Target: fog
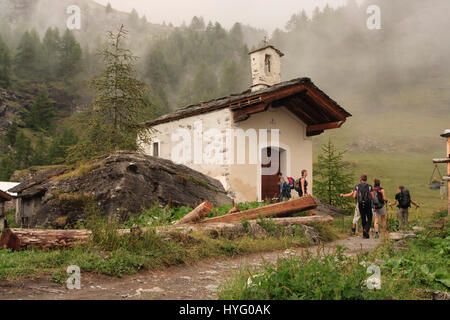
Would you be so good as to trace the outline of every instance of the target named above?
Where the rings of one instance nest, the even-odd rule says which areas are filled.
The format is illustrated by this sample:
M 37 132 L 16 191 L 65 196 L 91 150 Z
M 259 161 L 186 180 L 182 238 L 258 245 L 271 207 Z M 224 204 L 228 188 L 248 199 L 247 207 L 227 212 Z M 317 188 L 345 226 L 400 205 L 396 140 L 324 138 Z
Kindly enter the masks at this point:
M 344 5 L 347 0 L 280 0 L 276 1 L 246 0 L 192 0 L 188 1 L 180 0 L 94 0 L 99 3 L 105 5 L 110 2 L 113 8 L 120 10 L 130 12 L 134 7 L 140 15 L 145 15 L 151 23 L 171 23 L 175 25 L 180 25 L 184 22 L 189 23 L 193 16 L 201 16 L 206 20 L 219 21 L 224 27 L 229 28 L 236 22 L 240 22 L 244 24 L 248 24 L 258 28 L 263 28 L 270 32 L 277 28 L 283 28 L 293 13 L 305 10 L 310 16 L 316 7 L 322 8 L 327 4 L 334 8 Z

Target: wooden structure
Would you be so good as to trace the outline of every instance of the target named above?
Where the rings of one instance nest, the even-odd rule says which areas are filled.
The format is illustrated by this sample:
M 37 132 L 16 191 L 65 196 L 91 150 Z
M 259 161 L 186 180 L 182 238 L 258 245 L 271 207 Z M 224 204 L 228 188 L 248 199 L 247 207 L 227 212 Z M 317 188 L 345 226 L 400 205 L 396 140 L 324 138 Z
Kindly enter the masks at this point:
M 5 204 L 7 201 L 11 201 L 13 199 L 12 196 L 5 192 L 1 190 L 0 191 L 0 232 L 2 232 L 5 227 L 7 227 L 5 212 Z
M 212 218 L 201 221 L 201 223 L 235 222 L 239 221 L 256 219 L 260 217 L 268 217 L 272 216 L 276 217 L 287 216 L 299 212 L 313 209 L 317 207 L 317 204 L 314 199 L 310 195 L 305 197 L 299 198 L 284 202 L 277 203 L 257 208 L 239 212 L 228 214 L 223 216 L 217 217 Z
M 233 119 L 235 123 L 245 121 L 254 114 L 265 112 L 270 106 L 277 108 L 284 106 L 294 115 L 307 125 L 307 136 L 313 136 L 318 135 L 329 129 L 340 128 L 342 125 L 351 114 L 344 109 L 320 89 L 308 78 L 300 78 L 276 84 L 267 89 L 262 90 L 255 92 L 248 91 L 241 94 L 218 99 L 183 108 L 173 113 L 162 116 L 156 119 L 145 122 L 142 127 L 152 127 L 156 125 L 203 114 L 222 109 L 229 108 L 232 112 Z
M 0 217 L 4 216 L 5 212 L 5 202 L 10 201 L 13 199 L 12 196 L 5 192 L 1 190 L 0 191 Z
M 447 190 L 448 194 L 448 213 L 450 216 L 450 129 L 448 129 L 440 136 L 447 139 L 447 154 L 446 158 L 437 159 L 433 159 L 433 163 L 438 164 L 447 163 L 447 176 L 442 177 L 443 180 L 448 182 Z
M 174 225 L 195 223 L 199 221 L 203 218 L 212 210 L 213 206 L 212 204 L 207 201 L 204 202 L 198 206 L 192 211 L 176 222 Z

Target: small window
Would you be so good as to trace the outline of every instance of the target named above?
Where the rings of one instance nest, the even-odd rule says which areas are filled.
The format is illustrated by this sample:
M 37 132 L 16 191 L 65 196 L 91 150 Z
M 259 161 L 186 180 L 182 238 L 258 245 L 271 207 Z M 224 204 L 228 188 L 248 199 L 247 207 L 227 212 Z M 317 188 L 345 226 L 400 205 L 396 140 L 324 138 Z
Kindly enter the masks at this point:
M 159 142 L 154 142 L 153 145 L 153 156 L 155 157 L 159 157 Z
M 267 54 L 265 56 L 265 72 L 266 74 L 270 74 L 271 72 L 271 56 Z

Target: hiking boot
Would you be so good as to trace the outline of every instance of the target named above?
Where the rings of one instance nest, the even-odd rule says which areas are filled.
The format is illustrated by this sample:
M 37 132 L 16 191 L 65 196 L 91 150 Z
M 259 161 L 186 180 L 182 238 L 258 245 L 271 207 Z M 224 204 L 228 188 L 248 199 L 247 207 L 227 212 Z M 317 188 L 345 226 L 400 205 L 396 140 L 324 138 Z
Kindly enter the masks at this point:
M 352 228 L 352 234 L 353 236 L 356 235 L 356 228 Z
M 368 233 L 365 231 L 363 231 L 363 238 L 368 239 L 370 238 L 369 233 Z
M 379 238 L 379 234 L 378 231 L 375 235 L 375 239 L 378 239 Z

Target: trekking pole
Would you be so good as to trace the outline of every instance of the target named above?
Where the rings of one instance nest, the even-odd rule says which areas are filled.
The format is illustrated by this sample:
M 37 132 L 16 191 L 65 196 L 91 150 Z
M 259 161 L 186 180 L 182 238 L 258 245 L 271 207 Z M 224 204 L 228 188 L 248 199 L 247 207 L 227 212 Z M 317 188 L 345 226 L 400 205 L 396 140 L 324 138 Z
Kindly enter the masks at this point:
M 345 221 L 344 217 L 345 218 L 343 214 L 342 219 L 342 233 L 346 232 L 345 231 Z M 339 196 L 341 205 L 341 209 L 343 209 L 343 200 L 340 194 Z

